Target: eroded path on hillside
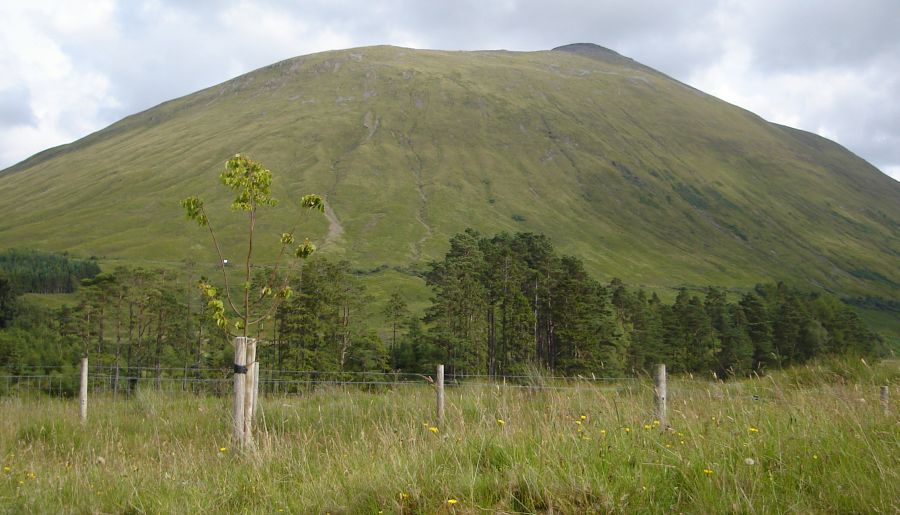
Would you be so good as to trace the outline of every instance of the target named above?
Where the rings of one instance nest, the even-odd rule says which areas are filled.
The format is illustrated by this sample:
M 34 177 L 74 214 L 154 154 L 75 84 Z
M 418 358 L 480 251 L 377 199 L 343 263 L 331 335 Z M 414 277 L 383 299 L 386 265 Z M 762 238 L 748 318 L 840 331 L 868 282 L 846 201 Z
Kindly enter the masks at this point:
M 327 200 L 327 194 L 326 196 L 325 209 L 324 213 L 329 225 L 328 231 L 323 246 L 327 246 L 336 242 L 344 233 L 344 229 L 336 215 L 331 205 Z

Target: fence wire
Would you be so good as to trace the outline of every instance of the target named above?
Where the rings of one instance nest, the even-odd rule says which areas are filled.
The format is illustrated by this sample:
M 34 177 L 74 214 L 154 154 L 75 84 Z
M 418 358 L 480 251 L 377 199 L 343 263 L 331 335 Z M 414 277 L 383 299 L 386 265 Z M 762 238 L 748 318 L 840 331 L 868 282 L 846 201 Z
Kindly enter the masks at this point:
M 88 376 L 88 390 L 94 393 L 130 394 L 137 390 L 147 388 L 168 391 L 179 391 L 217 395 L 227 395 L 233 387 L 232 371 L 225 368 L 130 367 L 109 365 L 90 365 Z M 363 371 L 359 372 L 305 370 L 259 369 L 259 395 L 303 393 L 317 388 L 342 386 L 372 389 L 430 385 L 434 384 L 433 375 L 420 373 Z M 632 387 L 638 384 L 639 379 L 624 377 L 512 375 L 496 376 L 481 374 L 446 374 L 445 388 L 501 388 L 539 390 L 571 390 L 589 387 Z M 0 368 L 0 395 L 43 394 L 64 397 L 77 395 L 81 371 L 75 366 L 29 366 Z
M 119 367 L 112 365 L 90 365 L 88 376 L 88 390 L 93 395 L 106 394 L 115 398 L 128 397 L 141 390 L 151 390 L 167 392 L 186 392 L 199 395 L 228 396 L 233 393 L 233 371 L 227 368 Z M 374 391 L 384 391 L 398 388 L 434 385 L 433 375 L 419 373 L 366 371 L 360 372 L 303 370 L 259 369 L 259 396 L 304 394 L 320 389 L 340 387 Z M 493 376 L 485 374 L 445 374 L 445 386 L 448 390 L 472 388 L 538 392 L 588 390 L 604 392 L 633 393 L 652 389 L 652 382 L 649 378 L 584 375 L 569 377 L 564 376 L 522 375 Z M 77 366 L 51 366 L 0 367 L 0 397 L 15 397 L 39 395 L 64 398 L 78 396 L 80 372 Z M 729 397 L 746 397 L 756 400 L 769 400 L 774 398 L 773 392 L 763 391 L 759 388 L 745 392 L 738 386 L 711 383 L 706 396 L 710 398 Z M 676 383 L 669 386 L 669 396 L 688 395 L 688 390 L 680 388 Z M 690 397 L 699 394 L 696 388 L 690 388 Z

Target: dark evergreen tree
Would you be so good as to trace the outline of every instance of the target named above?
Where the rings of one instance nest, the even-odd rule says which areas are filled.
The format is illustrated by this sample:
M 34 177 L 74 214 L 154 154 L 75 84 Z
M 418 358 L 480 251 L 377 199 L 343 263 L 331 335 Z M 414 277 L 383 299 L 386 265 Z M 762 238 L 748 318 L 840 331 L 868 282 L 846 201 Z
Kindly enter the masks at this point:
M 725 291 L 719 288 L 708 287 L 704 302 L 704 308 L 710 321 L 715 337 L 720 341 L 720 350 L 716 357 L 717 366 L 715 372 L 722 378 L 734 375 L 745 375 L 752 365 L 752 346 L 746 333 L 746 323 L 742 313 L 727 302 Z
M 774 350 L 780 367 L 789 366 L 793 364 L 801 363 L 805 360 L 806 354 L 800 346 L 802 333 L 808 321 L 807 315 L 804 311 L 801 301 L 795 293 L 781 282 L 776 287 L 773 303 L 774 313 L 772 330 Z
M 654 293 L 648 299 L 643 289 L 636 294 L 632 317 L 632 343 L 629 349 L 629 366 L 632 373 L 640 372 L 649 374 L 655 364 L 664 363 L 669 354 L 665 345 L 665 332 L 663 326 L 663 306 L 658 296 Z
M 555 358 L 558 354 L 554 334 L 555 329 L 554 312 L 554 271 L 559 267 L 559 259 L 553 249 L 551 242 L 546 236 L 529 233 L 517 233 L 514 238 L 513 250 L 524 259 L 527 271 L 521 292 L 528 298 L 534 315 L 533 340 L 534 351 L 538 360 L 550 369 L 555 369 Z
M 400 293 L 395 291 L 391 295 L 383 311 L 383 313 L 391 327 L 391 340 L 389 352 L 391 359 L 391 368 L 397 368 L 397 361 L 396 357 L 398 346 L 398 328 L 402 327 L 403 323 L 409 316 L 409 311 L 406 301 Z
M 13 291 L 11 282 L 0 272 L 0 329 L 7 327 L 14 318 L 16 309 L 16 296 Z
M 778 365 L 775 353 L 772 331 L 772 321 L 767 307 L 762 298 L 756 292 L 748 292 L 741 298 L 740 305 L 743 318 L 746 322 L 746 331 L 752 346 L 752 369 L 761 370 L 768 366 Z
M 279 346 L 278 355 L 283 367 L 304 370 L 341 371 L 350 370 L 366 364 L 378 364 L 378 369 L 385 369 L 389 359 L 389 355 L 383 345 L 374 343 L 371 332 L 366 323 L 368 315 L 365 307 L 372 303 L 364 288 L 351 272 L 349 263 L 345 261 L 335 262 L 324 259 L 312 259 L 304 266 L 301 275 L 291 283 L 296 294 L 278 308 L 273 326 L 277 327 Z M 375 356 L 379 352 L 384 356 Z
M 434 293 L 431 306 L 426 313 L 426 320 L 433 325 L 432 329 L 433 341 L 441 348 L 448 373 L 463 373 L 478 374 L 487 372 L 487 355 L 484 343 L 487 333 L 485 318 L 488 302 L 487 291 L 482 282 L 484 262 L 484 256 L 479 244 L 480 235 L 471 229 L 450 239 L 450 249 L 442 262 L 432 262 L 425 278 Z
M 561 258 L 557 282 L 555 288 L 557 298 L 555 319 L 557 323 L 556 336 L 564 358 L 557 368 L 568 374 L 598 374 L 606 376 L 619 376 L 624 372 L 630 343 L 629 335 L 610 300 L 610 291 L 588 276 L 580 260 L 567 256 Z

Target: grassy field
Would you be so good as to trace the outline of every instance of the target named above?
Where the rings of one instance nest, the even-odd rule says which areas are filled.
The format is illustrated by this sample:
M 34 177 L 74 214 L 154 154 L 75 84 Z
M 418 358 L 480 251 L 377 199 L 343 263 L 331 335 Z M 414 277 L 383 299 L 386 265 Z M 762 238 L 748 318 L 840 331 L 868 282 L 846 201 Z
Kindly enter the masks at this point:
M 892 414 L 885 414 L 879 401 L 879 384 L 900 384 L 900 363 L 893 361 L 871 367 L 861 363 L 817 365 L 745 382 L 720 384 L 686 378 L 670 379 L 670 430 L 662 431 L 654 422 L 651 391 L 647 382 L 621 388 L 595 387 L 536 391 L 501 387 L 464 386 L 448 389 L 447 421 L 443 427 L 435 427 L 432 389 L 421 384 L 374 392 L 340 388 L 320 390 L 303 396 L 263 398 L 255 453 L 239 453 L 228 441 L 229 399 L 145 392 L 129 400 L 92 399 L 87 426 L 79 425 L 76 400 L 0 398 L 4 416 L 0 426 L 0 512 L 20 513 L 387 513 L 656 512 L 723 513 L 897 512 L 900 507 L 900 427 L 895 399 Z

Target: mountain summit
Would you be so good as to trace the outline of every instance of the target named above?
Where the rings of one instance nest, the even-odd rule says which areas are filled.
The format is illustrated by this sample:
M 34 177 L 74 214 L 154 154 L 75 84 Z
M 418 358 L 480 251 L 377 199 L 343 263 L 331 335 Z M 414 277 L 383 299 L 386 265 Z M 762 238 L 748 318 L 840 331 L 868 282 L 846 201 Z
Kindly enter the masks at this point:
M 205 239 L 183 220 L 178 200 L 200 192 L 211 206 L 227 204 L 224 188 L 214 187 L 223 162 L 237 152 L 246 153 L 275 171 L 275 196 L 286 201 L 303 192 L 327 194 L 328 221 L 310 221 L 324 252 L 351 260 L 358 268 L 410 270 L 445 252 L 449 236 L 470 226 L 484 232 L 527 231 L 546 233 L 562 251 L 581 257 L 595 274 L 650 285 L 708 284 L 743 285 L 780 278 L 837 292 L 899 295 L 900 281 L 900 185 L 842 147 L 816 135 L 772 123 L 683 84 L 602 46 L 580 43 L 540 52 L 448 52 L 379 46 L 313 54 L 283 61 L 134 115 L 74 143 L 43 152 L 0 173 L 0 247 L 27 246 L 139 260 L 214 259 Z M 230 246 L 238 244 L 239 225 L 223 210 L 211 213 Z M 276 238 L 289 219 L 267 218 L 261 227 Z

